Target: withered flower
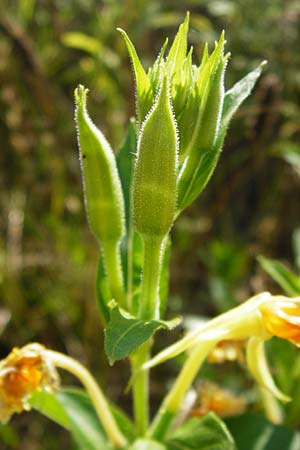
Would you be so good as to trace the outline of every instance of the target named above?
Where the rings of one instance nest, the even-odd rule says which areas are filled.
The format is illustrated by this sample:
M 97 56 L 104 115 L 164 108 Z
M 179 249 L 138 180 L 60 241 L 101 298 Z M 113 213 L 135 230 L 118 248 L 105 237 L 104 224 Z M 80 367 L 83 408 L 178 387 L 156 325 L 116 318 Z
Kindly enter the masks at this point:
M 222 417 L 227 417 L 243 413 L 245 411 L 247 404 L 245 397 L 236 395 L 228 389 L 225 389 L 212 382 L 202 382 L 198 389 L 198 400 L 190 412 L 190 416 L 203 416 L 210 412 L 214 412 Z
M 12 414 L 31 409 L 28 400 L 35 391 L 42 389 L 50 391 L 57 390 L 59 383 L 59 378 L 56 369 L 46 357 L 46 349 L 41 345 L 36 343 L 32 343 L 20 348 L 14 348 L 10 354 L 0 362 L 0 422 L 5 423 L 9 420 Z

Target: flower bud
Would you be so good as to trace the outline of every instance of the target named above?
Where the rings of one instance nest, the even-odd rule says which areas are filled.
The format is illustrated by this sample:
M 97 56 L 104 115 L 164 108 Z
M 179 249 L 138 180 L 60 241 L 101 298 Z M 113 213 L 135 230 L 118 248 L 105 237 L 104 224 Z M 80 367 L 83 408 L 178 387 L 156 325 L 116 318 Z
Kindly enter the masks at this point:
M 162 237 L 168 233 L 174 219 L 176 200 L 177 155 L 178 143 L 176 131 L 176 123 L 172 111 L 169 96 L 168 78 L 164 75 L 161 88 L 154 106 L 143 124 L 139 138 L 133 184 L 133 212 L 137 231 L 143 235 Z
M 76 112 L 75 115 L 77 127 L 79 147 L 85 197 L 85 201 L 87 213 L 90 225 L 92 231 L 100 242 L 118 241 L 125 232 L 124 213 L 124 203 L 121 185 L 114 155 L 112 150 L 109 144 L 101 132 L 93 123 L 89 117 L 86 107 L 86 99 L 88 90 L 80 85 L 75 91 Z

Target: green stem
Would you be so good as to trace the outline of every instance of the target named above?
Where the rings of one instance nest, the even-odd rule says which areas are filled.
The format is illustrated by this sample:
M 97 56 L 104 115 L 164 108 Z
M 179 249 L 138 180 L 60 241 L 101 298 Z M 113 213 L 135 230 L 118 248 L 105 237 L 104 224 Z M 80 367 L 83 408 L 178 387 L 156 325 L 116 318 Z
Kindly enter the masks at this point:
M 149 371 L 141 371 L 135 378 L 133 384 L 133 406 L 135 422 L 136 426 L 136 430 L 139 436 L 144 436 L 148 429 L 149 419 Z M 147 342 L 139 348 L 131 358 L 132 368 L 132 372 L 133 374 L 148 360 L 149 356 L 149 351 L 150 347 L 149 342 Z
M 160 274 L 162 254 L 161 250 L 163 238 L 161 237 L 154 237 L 146 235 L 143 235 L 144 251 L 143 277 L 142 280 L 142 290 L 140 302 L 140 308 L 139 315 L 142 319 L 146 320 L 159 319 L 159 290 Z
M 143 269 L 142 290 L 140 302 L 139 316 L 145 320 L 149 320 L 159 318 L 159 288 L 161 257 L 161 250 L 162 238 L 143 236 L 144 248 L 144 260 Z M 138 349 L 132 359 L 131 357 L 133 374 L 138 372 L 133 383 L 133 398 L 134 416 L 138 434 L 142 436 L 147 432 L 149 421 L 149 371 L 139 371 L 140 367 L 147 362 L 150 356 L 151 341 L 148 341 Z
M 101 389 L 89 371 L 77 361 L 70 357 L 58 352 L 47 350 L 47 356 L 55 366 L 63 369 L 69 372 L 80 380 L 89 395 L 99 419 L 103 426 L 111 442 L 115 448 L 123 448 L 126 444 L 126 440 L 119 428 L 112 414 L 107 401 Z
M 215 340 L 205 343 L 205 345 L 198 345 L 192 352 L 186 361 L 169 393 L 165 398 L 152 424 L 148 433 L 149 437 L 159 440 L 165 437 L 180 407 L 186 393 L 193 382 L 204 360 L 207 356 L 211 349 L 215 346 L 216 342 Z
M 107 241 L 102 243 L 103 254 L 104 258 L 105 269 L 107 274 L 109 287 L 111 292 L 112 296 L 121 307 L 126 307 L 126 300 L 124 290 L 123 275 L 118 241 Z

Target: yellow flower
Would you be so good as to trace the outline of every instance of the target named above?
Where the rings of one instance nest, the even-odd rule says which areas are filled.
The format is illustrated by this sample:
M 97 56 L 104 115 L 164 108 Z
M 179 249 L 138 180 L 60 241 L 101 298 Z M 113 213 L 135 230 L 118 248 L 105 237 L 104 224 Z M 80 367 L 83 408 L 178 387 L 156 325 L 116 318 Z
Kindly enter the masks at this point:
M 42 389 L 52 391 L 58 389 L 59 381 L 58 375 L 54 367 L 50 362 L 46 360 L 46 350 L 42 345 L 35 343 L 27 345 L 20 349 L 16 348 L 4 359 L 0 363 L 0 422 L 4 423 L 8 421 L 13 413 L 21 413 L 24 409 L 29 410 L 30 406 L 28 402 L 29 397 L 37 390 Z
M 295 345 L 300 343 L 300 297 L 294 298 L 289 298 L 281 296 L 273 296 L 272 300 L 262 303 L 259 307 L 265 326 L 269 333 L 275 336 L 292 341 Z

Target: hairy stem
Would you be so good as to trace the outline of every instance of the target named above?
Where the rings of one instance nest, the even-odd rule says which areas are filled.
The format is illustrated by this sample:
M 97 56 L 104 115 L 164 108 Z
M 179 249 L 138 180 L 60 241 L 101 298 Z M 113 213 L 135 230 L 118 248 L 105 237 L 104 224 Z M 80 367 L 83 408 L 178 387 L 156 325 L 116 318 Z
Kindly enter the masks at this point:
M 124 290 L 123 275 L 120 254 L 119 246 L 119 242 L 115 241 L 108 241 L 102 243 L 103 252 L 105 268 L 107 274 L 109 286 L 112 296 L 121 307 L 126 307 L 126 300 Z
M 144 249 L 144 262 L 143 267 L 142 290 L 139 315 L 142 319 L 148 320 L 155 319 L 159 319 L 159 290 L 160 274 L 162 254 L 161 248 L 163 239 L 160 237 L 144 236 L 143 235 Z

